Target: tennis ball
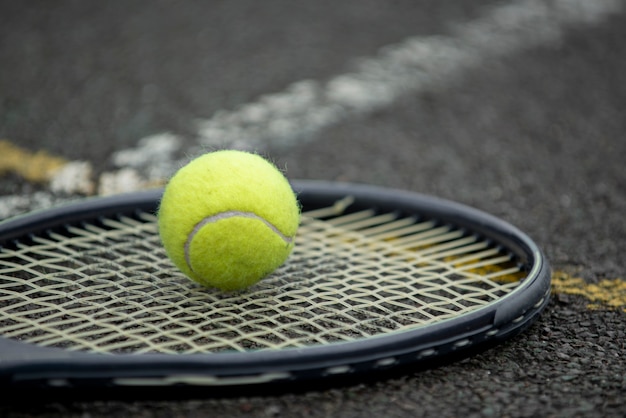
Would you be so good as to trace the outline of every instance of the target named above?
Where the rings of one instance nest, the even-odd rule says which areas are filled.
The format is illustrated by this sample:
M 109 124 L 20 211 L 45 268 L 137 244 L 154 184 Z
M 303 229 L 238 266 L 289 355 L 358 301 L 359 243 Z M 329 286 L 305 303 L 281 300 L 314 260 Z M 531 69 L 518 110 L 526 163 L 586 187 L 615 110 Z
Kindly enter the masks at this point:
M 284 263 L 293 249 L 300 216 L 299 204 L 287 179 L 274 165 L 259 155 L 235 150 L 224 150 L 205 154 L 193 160 L 177 172 L 166 185 L 157 213 L 160 238 L 168 256 L 179 269 L 193 280 L 207 287 L 214 287 L 227 291 L 243 289 L 256 283 Z

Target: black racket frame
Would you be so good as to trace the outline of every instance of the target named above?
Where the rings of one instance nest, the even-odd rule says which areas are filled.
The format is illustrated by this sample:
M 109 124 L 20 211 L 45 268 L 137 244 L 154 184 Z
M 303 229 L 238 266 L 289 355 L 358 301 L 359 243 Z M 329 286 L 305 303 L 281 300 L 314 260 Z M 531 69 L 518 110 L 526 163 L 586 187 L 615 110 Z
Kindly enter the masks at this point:
M 455 202 L 417 193 L 361 184 L 305 180 L 291 182 L 305 211 L 327 207 L 348 196 L 355 198 L 347 212 L 371 208 L 384 212 L 398 212 L 453 225 L 484 237 L 510 250 L 529 274 L 517 290 L 500 300 L 467 314 L 415 329 L 349 342 L 315 346 L 307 348 L 245 352 L 174 355 L 168 354 L 106 354 L 71 351 L 34 345 L 0 337 L 0 388 L 50 388 L 195 386 L 230 387 L 319 381 L 327 378 L 357 376 L 376 371 L 403 370 L 408 366 L 429 367 L 446 358 L 456 358 L 500 343 L 520 333 L 536 320 L 549 302 L 551 277 L 549 264 L 541 250 L 527 235 L 511 224 L 484 212 Z M 163 189 L 155 189 L 108 197 L 89 198 L 63 206 L 29 214 L 5 221 L 0 226 L 0 249 L 13 247 L 15 242 L 51 230 L 66 233 L 67 226 L 118 216 L 137 216 L 141 212 L 156 212 Z

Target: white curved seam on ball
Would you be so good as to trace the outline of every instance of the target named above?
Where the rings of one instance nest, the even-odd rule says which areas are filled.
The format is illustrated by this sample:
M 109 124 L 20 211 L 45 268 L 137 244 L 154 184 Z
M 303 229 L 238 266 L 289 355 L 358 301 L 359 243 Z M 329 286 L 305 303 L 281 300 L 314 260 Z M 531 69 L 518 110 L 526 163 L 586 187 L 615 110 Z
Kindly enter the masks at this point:
M 194 272 L 190 259 L 190 248 L 192 240 L 202 227 L 210 223 L 213 223 L 225 219 L 235 217 L 243 217 L 253 219 L 260 220 L 289 245 L 293 240 L 293 238 L 285 235 L 274 225 L 262 217 L 252 212 L 234 211 L 226 211 L 203 219 L 196 225 L 190 234 L 189 234 L 184 247 L 185 260 L 188 267 Z

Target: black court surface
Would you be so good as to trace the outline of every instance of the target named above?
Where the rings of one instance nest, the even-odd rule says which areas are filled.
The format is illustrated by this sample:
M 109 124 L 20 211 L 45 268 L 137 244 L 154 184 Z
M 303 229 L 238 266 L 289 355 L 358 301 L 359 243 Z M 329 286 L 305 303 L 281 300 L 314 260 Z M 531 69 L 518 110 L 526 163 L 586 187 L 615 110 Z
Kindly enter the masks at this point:
M 84 391 L 57 396 L 41 392 L 24 392 L 27 402 L 15 402 L 13 393 L 0 397 L 0 416 L 164 416 L 285 417 L 544 416 L 624 416 L 626 409 L 624 345 L 626 330 L 626 267 L 622 253 L 626 245 L 626 171 L 622 156 L 626 155 L 626 2 L 617 0 L 576 0 L 444 2 L 435 1 L 255 2 L 240 0 L 229 2 L 22 2 L 0 2 L 0 215 L 2 219 L 80 200 L 128 193 L 137 196 L 159 188 L 178 166 L 205 151 L 232 147 L 261 153 L 276 163 L 292 180 L 364 184 L 382 191 L 401 190 L 465 205 L 514 226 L 540 248 L 551 268 L 549 302 L 531 325 L 514 338 L 436 363 L 415 365 L 386 373 L 297 387 L 287 384 L 265 391 L 240 385 L 208 387 L 207 382 L 184 390 Z M 2 297 L 0 310 L 13 300 Z

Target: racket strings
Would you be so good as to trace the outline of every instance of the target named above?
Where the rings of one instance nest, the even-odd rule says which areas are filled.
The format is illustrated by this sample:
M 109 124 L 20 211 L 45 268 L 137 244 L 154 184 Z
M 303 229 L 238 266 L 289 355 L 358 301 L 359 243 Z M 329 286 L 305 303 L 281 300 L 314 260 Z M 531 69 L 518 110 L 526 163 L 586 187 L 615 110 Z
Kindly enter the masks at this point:
M 494 302 L 513 291 L 526 276 L 510 252 L 474 234 L 436 221 L 393 213 L 378 213 L 373 209 L 344 214 L 349 201 L 341 201 L 332 207 L 304 213 L 293 253 L 286 264 L 251 289 L 237 293 L 224 293 L 200 287 L 179 273 L 168 260 L 160 244 L 155 217 L 150 213 L 106 219 L 24 239 L 14 246 L 0 250 L 0 335 L 29 343 L 75 350 L 115 353 L 190 353 L 281 349 L 355 340 L 423 326 L 467 313 Z

